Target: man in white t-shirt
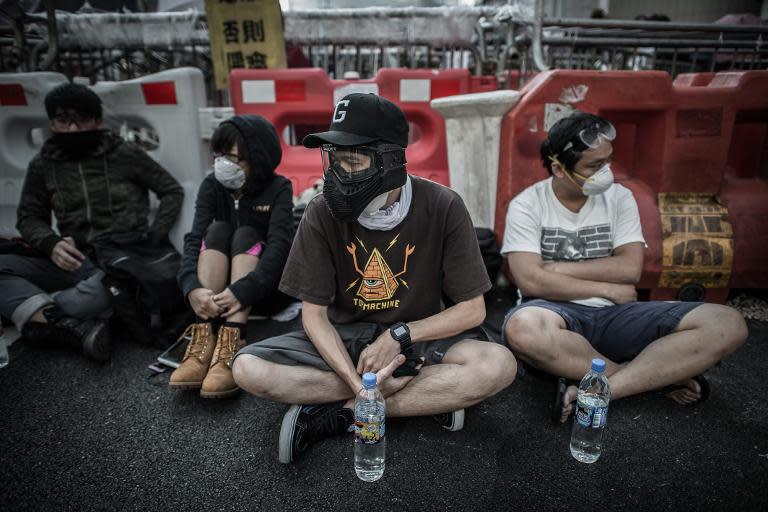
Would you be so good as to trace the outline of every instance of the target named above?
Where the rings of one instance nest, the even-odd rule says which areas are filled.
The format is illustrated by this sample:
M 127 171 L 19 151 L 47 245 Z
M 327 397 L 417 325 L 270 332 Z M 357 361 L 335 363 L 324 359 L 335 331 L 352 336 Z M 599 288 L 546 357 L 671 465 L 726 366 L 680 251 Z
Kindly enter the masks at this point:
M 610 168 L 615 130 L 609 122 L 592 114 L 577 113 L 554 124 L 541 147 L 541 158 L 551 177 L 527 188 L 509 203 L 502 249 L 523 301 L 506 315 L 502 330 L 506 341 L 521 360 L 549 373 L 577 381 L 589 370 L 591 358 L 604 358 L 613 399 L 662 388 L 672 400 L 682 404 L 695 404 L 707 398 L 710 388 L 702 373 L 746 341 L 747 327 L 740 313 L 723 305 L 683 302 L 636 302 L 635 284 L 641 279 L 645 245 L 637 205 L 629 189 L 614 183 Z M 565 422 L 572 411 L 578 388 L 570 385 L 562 395 L 561 421 Z

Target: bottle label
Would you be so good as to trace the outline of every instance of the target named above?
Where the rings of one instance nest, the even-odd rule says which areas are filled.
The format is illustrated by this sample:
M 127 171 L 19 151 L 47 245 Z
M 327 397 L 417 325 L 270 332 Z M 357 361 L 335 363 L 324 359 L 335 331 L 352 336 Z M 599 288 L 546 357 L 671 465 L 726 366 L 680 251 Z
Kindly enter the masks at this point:
M 376 444 L 384 437 L 385 431 L 385 423 L 383 419 L 381 422 L 364 422 L 356 419 L 355 424 L 355 443 L 372 444 Z
M 577 402 L 575 416 L 577 422 L 584 427 L 591 428 L 601 428 L 605 426 L 607 419 L 608 407 L 592 407 Z

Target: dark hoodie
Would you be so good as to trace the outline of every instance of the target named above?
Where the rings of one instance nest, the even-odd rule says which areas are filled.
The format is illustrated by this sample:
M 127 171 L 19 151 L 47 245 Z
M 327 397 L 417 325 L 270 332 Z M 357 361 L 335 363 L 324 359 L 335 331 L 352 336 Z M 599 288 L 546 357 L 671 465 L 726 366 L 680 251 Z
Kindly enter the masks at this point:
M 228 287 L 244 308 L 269 298 L 277 289 L 293 238 L 292 195 L 291 181 L 274 173 L 282 158 L 282 151 L 277 133 L 273 125 L 260 116 L 242 115 L 228 120 L 239 130 L 246 147 L 239 150 L 248 162 L 251 170 L 236 207 L 233 193 L 218 182 L 212 172 L 202 182 L 197 196 L 194 220 L 191 230 L 185 237 L 181 267 L 177 279 L 185 297 L 194 289 L 203 287 L 197 275 L 197 265 L 202 241 L 209 226 L 216 221 L 224 221 L 235 227 L 250 225 L 265 235 L 265 246 L 256 269 Z
M 167 235 L 176 220 L 181 208 L 184 194 L 181 186 L 167 171 L 142 150 L 109 131 L 103 130 L 97 148 L 88 153 L 76 156 L 59 145 L 56 137 L 49 138 L 29 165 L 17 211 L 17 227 L 23 238 L 49 256 L 54 246 L 65 236 L 73 237 L 79 249 L 87 251 L 93 240 L 101 235 L 131 232 L 146 232 L 163 236 Z M 161 199 L 153 225 L 148 225 L 149 203 L 148 189 L 152 191 Z M 51 227 L 51 212 L 56 216 L 59 235 Z

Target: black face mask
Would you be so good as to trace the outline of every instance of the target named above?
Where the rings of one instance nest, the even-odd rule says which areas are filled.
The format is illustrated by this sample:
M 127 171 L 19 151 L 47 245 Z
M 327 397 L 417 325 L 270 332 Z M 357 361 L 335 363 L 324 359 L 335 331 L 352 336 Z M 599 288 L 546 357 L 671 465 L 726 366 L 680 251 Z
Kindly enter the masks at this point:
M 86 131 L 56 133 L 53 135 L 52 140 L 56 146 L 69 155 L 74 158 L 83 158 L 95 152 L 98 148 L 101 142 L 103 134 L 103 130 L 90 130 Z
M 333 218 L 341 222 L 355 222 L 362 213 L 371 200 L 381 194 L 403 186 L 407 178 L 404 151 L 399 155 L 391 155 L 395 157 L 389 163 L 395 166 L 383 165 L 379 163 L 380 171 L 365 181 L 344 184 L 331 169 L 326 171 L 324 177 L 323 194 L 326 205 Z

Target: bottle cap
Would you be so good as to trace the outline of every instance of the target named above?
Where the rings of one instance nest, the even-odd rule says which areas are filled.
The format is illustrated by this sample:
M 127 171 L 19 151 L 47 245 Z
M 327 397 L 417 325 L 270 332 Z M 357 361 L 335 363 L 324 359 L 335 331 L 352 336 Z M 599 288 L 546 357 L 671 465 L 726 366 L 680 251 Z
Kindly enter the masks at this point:
M 362 380 L 364 389 L 371 389 L 375 387 L 377 383 L 377 379 L 376 374 L 368 372 L 364 374 Z
M 595 358 L 592 360 L 591 367 L 592 371 L 602 373 L 606 370 L 605 369 L 606 364 L 604 360 L 599 358 Z

